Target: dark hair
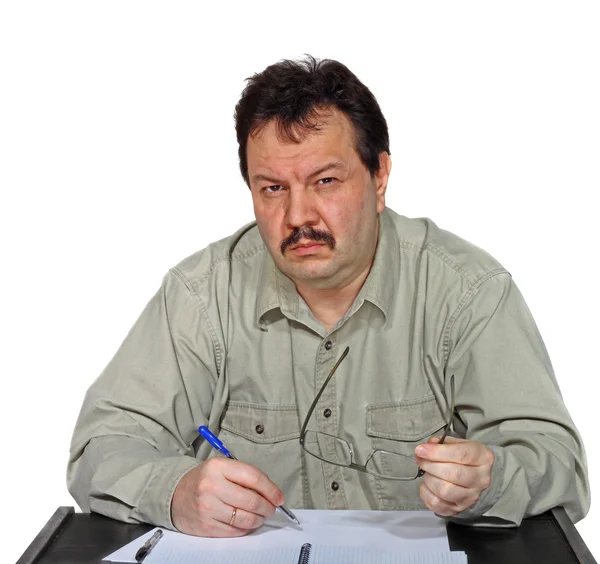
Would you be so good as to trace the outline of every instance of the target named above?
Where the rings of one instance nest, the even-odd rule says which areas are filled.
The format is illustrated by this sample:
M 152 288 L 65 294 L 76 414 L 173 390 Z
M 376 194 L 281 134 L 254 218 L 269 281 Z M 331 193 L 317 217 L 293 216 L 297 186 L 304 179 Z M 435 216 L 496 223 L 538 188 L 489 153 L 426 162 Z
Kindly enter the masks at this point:
M 380 169 L 379 156 L 381 152 L 390 153 L 387 123 L 373 94 L 346 66 L 334 60 L 326 59 L 319 61 L 308 54 L 305 59 L 300 61 L 284 60 L 269 66 L 262 72 L 247 79 L 247 84 L 235 109 L 235 117 L 240 167 L 243 178 L 249 184 L 246 148 L 248 137 L 263 127 L 272 120 L 276 120 L 280 127 L 280 132 L 291 141 L 297 142 L 301 140 L 295 133 L 298 127 L 302 129 L 319 129 L 315 117 L 320 110 L 335 108 L 344 113 L 354 126 L 356 137 L 356 150 L 361 160 L 372 176 Z

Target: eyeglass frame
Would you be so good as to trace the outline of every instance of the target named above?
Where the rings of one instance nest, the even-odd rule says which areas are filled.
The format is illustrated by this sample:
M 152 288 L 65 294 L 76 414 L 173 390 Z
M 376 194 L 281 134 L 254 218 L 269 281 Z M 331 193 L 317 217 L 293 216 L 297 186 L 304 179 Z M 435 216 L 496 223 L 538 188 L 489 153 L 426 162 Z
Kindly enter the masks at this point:
M 350 464 L 346 464 L 327 460 L 309 451 L 305 445 L 305 438 L 308 431 L 307 427 L 310 419 L 324 390 L 343 360 L 349 353 L 350 348 L 348 345 L 329 373 L 319 391 L 310 406 L 300 432 L 299 442 L 305 452 L 318 459 L 324 462 L 345 468 L 349 468 L 385 479 L 400 481 L 411 481 L 423 476 L 425 472 L 419 467 L 415 476 L 410 478 L 381 476 L 370 471 L 366 468 L 369 462 L 377 452 L 381 452 L 403 456 L 397 453 L 383 449 L 373 449 L 367 459 L 364 465 L 357 464 L 353 460 L 354 451 L 351 444 L 340 437 L 319 432 L 320 433 L 337 439 L 342 441 L 348 445 L 350 454 Z M 443 444 L 451 428 L 454 417 L 455 404 L 454 375 L 451 375 L 450 379 L 451 395 L 451 404 L 447 415 L 443 433 L 438 444 Z

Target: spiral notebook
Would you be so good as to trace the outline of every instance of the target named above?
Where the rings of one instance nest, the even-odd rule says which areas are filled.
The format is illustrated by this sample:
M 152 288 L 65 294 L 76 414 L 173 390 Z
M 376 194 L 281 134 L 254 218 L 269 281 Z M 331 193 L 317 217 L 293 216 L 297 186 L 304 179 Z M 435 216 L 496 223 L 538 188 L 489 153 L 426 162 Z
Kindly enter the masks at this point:
M 438 551 L 402 552 L 396 552 L 366 548 L 313 545 L 306 542 L 301 548 L 297 560 L 289 560 L 295 564 L 332 564 L 336 563 L 343 564 L 370 564 L 374 563 L 379 564 L 467 564 L 467 555 L 463 552 Z
M 310 564 L 371 564 L 462 564 L 467 562 L 464 553 L 450 552 L 445 522 L 430 512 L 374 511 L 341 511 L 295 510 L 301 525 L 296 525 L 277 513 L 265 521 L 262 527 L 244 537 L 233 539 L 214 539 L 189 536 L 165 529 L 162 538 L 144 560 L 142 564 L 296 564 L 301 561 Z M 104 558 L 104 561 L 136 564 L 135 554 L 154 532 L 150 531 Z
M 184 551 L 178 550 L 170 553 L 167 551 L 151 552 L 142 564 L 305 564 L 463 564 L 467 564 L 467 555 L 463 552 L 437 551 L 401 551 L 379 550 L 375 548 L 316 545 L 305 543 L 299 549 L 281 547 L 271 549 L 231 551 Z

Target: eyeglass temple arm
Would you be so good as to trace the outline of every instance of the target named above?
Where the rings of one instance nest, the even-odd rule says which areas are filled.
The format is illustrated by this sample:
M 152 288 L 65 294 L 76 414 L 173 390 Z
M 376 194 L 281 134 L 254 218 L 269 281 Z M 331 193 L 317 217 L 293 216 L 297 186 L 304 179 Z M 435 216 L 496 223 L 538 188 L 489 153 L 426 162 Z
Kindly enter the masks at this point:
M 302 445 L 304 439 L 305 431 L 311 416 L 317 404 L 319 399 L 328 383 L 333 376 L 339 365 L 349 352 L 349 347 L 348 345 L 331 370 L 324 382 L 321 388 L 315 397 L 309 409 L 300 433 L 300 441 Z
M 444 441 L 450 430 L 453 418 L 455 407 L 455 402 L 454 379 L 454 375 L 452 375 L 450 379 L 451 395 L 451 406 L 447 416 L 447 420 L 442 437 L 441 438 L 439 444 L 443 444 Z
M 453 418 L 455 407 L 455 400 L 454 379 L 454 375 L 450 376 L 451 398 L 451 405 L 449 411 L 447 415 L 446 422 L 443 433 L 438 444 L 443 444 L 450 430 L 451 425 Z M 417 474 L 417 478 L 423 476 L 425 472 L 420 468 L 419 469 Z

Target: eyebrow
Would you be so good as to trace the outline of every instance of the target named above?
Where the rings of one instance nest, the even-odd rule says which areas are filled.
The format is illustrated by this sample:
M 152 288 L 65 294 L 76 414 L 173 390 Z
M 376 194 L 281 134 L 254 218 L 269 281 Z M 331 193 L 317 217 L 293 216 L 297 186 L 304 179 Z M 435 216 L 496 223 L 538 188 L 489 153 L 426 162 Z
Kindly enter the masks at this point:
M 307 178 L 312 178 L 330 170 L 340 170 L 345 171 L 347 168 L 342 162 L 338 161 L 332 161 L 320 167 L 309 174 Z M 276 183 L 277 184 L 282 182 L 274 177 L 268 175 L 262 174 L 252 175 L 252 182 L 259 182 L 263 181 Z

